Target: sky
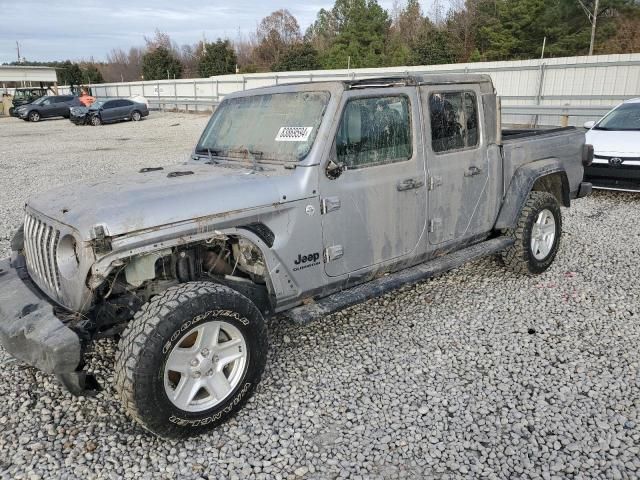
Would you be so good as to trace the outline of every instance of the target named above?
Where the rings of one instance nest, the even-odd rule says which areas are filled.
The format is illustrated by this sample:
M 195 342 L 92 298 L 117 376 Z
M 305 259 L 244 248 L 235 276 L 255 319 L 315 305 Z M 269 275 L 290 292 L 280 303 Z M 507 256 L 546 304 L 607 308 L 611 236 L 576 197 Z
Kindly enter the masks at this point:
M 144 46 L 144 35 L 151 37 L 156 28 L 169 34 L 178 45 L 195 43 L 204 36 L 210 41 L 220 38 L 238 39 L 239 32 L 245 35 L 255 30 L 260 20 L 275 10 L 286 8 L 297 18 L 303 32 L 315 19 L 320 8 L 330 9 L 334 2 L 318 0 L 239 0 L 223 2 L 208 0 L 103 0 L 0 0 L 0 63 L 17 61 L 16 40 L 20 45 L 20 55 L 30 61 L 77 60 L 88 60 L 103 61 L 112 48 L 128 49 L 132 46 Z M 429 12 L 434 0 L 422 0 L 423 11 Z M 393 5 L 393 0 L 379 0 L 380 4 L 389 11 Z

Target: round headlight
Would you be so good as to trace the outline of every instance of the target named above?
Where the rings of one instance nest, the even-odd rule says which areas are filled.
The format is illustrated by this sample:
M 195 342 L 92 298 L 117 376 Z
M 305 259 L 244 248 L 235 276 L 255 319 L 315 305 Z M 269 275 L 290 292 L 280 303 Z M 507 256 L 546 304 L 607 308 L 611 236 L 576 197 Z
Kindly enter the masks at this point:
M 61 275 L 67 278 L 72 278 L 76 273 L 80 264 L 79 257 L 78 246 L 75 238 L 71 235 L 65 235 L 60 240 L 58 245 L 57 254 L 56 253 L 58 267 Z

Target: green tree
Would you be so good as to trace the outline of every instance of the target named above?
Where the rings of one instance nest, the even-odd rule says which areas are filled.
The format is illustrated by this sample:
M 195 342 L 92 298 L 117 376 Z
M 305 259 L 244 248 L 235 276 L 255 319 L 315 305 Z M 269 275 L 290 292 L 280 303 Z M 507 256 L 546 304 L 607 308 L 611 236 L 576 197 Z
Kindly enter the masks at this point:
M 164 46 L 159 46 L 146 52 L 142 58 L 142 72 L 145 80 L 155 80 L 171 78 L 180 78 L 182 73 L 182 66 L 178 59 Z
M 318 52 L 310 43 L 300 43 L 292 46 L 282 54 L 280 60 L 271 67 L 272 71 L 298 71 L 313 70 L 321 68 Z
M 331 12 L 334 19 L 328 23 L 336 27 L 336 34 L 329 49 L 322 56 L 321 62 L 325 68 L 346 68 L 349 62 L 352 68 L 373 67 L 385 66 L 385 48 L 391 22 L 387 12 L 374 0 L 337 0 Z
M 81 67 L 76 63 L 72 63 L 69 59 L 57 65 L 51 65 L 56 67 L 57 71 L 58 80 L 60 84 L 73 86 L 74 85 L 79 85 L 83 83 L 83 73 Z
M 95 64 L 88 64 L 83 68 L 82 77 L 84 83 L 92 83 L 90 84 L 104 83 L 104 79 L 100 71 Z
M 445 29 L 431 26 L 423 31 L 420 35 L 414 48 L 414 60 L 416 64 L 423 65 L 444 64 L 455 63 L 460 53 L 450 35 Z
M 203 48 L 203 53 L 199 61 L 197 69 L 200 76 L 203 77 L 235 73 L 237 60 L 235 52 L 229 40 L 223 40 L 219 39 L 214 43 L 206 43 Z

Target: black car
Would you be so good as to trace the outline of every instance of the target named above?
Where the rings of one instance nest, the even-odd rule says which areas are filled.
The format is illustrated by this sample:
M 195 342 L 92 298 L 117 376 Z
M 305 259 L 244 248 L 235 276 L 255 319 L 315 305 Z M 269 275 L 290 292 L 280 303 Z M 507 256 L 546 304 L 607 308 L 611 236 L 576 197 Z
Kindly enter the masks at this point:
M 70 120 L 77 125 L 84 125 L 89 124 L 94 126 L 98 126 L 104 123 L 110 123 L 127 120 L 138 121 L 150 114 L 147 105 L 143 103 L 139 103 L 128 99 L 112 99 L 114 100 L 97 101 L 89 107 L 76 107 L 70 110 Z
M 70 107 L 82 105 L 77 96 L 70 95 L 63 95 L 59 96 L 46 96 L 39 98 L 28 104 L 17 107 L 14 112 L 16 117 L 20 118 L 27 121 L 37 122 L 44 118 L 61 117 L 69 118 L 70 112 Z

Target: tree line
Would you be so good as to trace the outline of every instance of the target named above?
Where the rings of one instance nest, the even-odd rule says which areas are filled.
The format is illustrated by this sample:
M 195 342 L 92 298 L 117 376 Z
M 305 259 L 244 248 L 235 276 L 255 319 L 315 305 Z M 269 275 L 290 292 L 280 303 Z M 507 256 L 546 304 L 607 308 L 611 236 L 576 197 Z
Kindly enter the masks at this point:
M 423 12 L 418 0 L 397 0 L 389 12 L 375 0 L 336 0 L 332 9 L 321 9 L 313 23 L 303 33 L 297 20 L 287 9 L 277 10 L 261 20 L 254 33 L 234 40 L 220 39 L 179 46 L 165 33 L 158 31 L 140 47 L 131 47 L 128 52 L 119 49 L 111 50 L 106 62 L 53 62 L 61 67 L 59 82 L 98 83 L 102 81 L 126 81 L 205 77 L 233 73 L 421 65 L 540 58 L 545 43 L 544 57 L 584 55 L 589 52 L 591 23 L 588 13 L 593 11 L 595 0 L 453 0 L 446 11 L 441 0 L 434 0 L 430 12 Z M 640 0 L 600 0 L 594 54 L 640 52 Z

